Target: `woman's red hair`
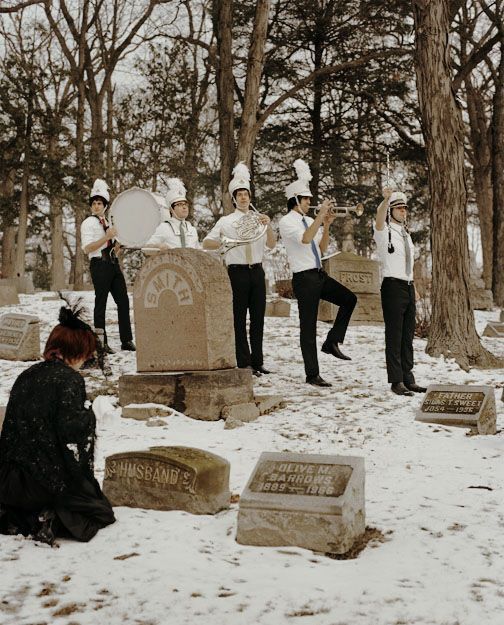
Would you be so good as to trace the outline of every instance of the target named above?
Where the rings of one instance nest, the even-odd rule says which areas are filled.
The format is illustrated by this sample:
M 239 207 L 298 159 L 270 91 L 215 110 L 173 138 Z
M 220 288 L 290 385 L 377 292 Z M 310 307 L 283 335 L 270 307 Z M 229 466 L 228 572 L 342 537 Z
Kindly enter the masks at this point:
M 56 358 L 62 359 L 68 363 L 74 362 L 82 359 L 87 360 L 92 356 L 96 349 L 96 338 L 94 334 L 91 330 L 80 328 L 71 328 L 65 325 L 59 324 L 53 328 L 46 343 L 43 355 L 44 360 L 50 360 Z

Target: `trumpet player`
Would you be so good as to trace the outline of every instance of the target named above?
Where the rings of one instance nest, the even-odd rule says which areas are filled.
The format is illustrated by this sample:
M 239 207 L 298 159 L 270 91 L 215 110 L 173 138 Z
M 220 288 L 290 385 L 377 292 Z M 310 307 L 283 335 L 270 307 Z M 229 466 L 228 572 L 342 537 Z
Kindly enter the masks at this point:
M 270 218 L 266 215 L 258 213 L 251 206 L 250 172 L 244 163 L 238 163 L 233 170 L 233 176 L 228 188 L 235 208 L 234 212 L 219 219 L 203 241 L 203 249 L 214 250 L 219 248 L 224 237 L 235 240 L 241 239 L 240 233 L 242 225 L 250 220 L 255 221 L 260 228 L 266 226 L 265 235 L 254 241 L 231 249 L 224 256 L 232 289 L 236 358 L 238 367 L 250 369 L 255 376 L 271 373 L 263 365 L 263 334 L 266 299 L 265 276 L 262 263 L 265 247 L 272 249 L 276 244 L 276 236 L 271 227 Z M 249 338 L 247 336 L 247 311 L 250 318 Z
M 374 236 L 383 271 L 383 278 L 381 288 L 381 297 L 385 328 L 386 361 L 388 381 L 391 385 L 391 391 L 399 395 L 412 396 L 415 392 L 422 393 L 427 389 L 416 384 L 413 372 L 413 344 L 416 316 L 416 302 L 418 295 L 413 280 L 414 247 L 409 233 L 406 228 L 407 210 L 407 199 L 404 193 L 385 188 L 383 192 L 383 200 L 378 207 L 374 232 Z
M 168 181 L 168 191 L 166 197 L 166 202 L 169 212 L 165 219 L 160 224 L 151 238 L 146 245 L 148 247 L 154 247 L 163 250 L 175 248 L 199 248 L 198 234 L 196 229 L 187 219 L 189 212 L 189 204 L 186 197 L 187 191 L 181 179 L 171 177 Z M 162 210 L 166 213 L 166 208 Z
M 330 212 L 331 204 L 330 200 L 324 200 L 314 220 L 306 215 L 310 207 L 311 192 L 308 184 L 312 177 L 309 167 L 303 160 L 299 159 L 293 163 L 299 178 L 286 187 L 287 206 L 289 211 L 279 222 L 280 234 L 284 243 L 291 268 L 293 272 L 293 290 L 298 302 L 300 326 L 300 341 L 306 376 L 306 382 L 314 386 L 329 387 L 333 385 L 320 377 L 316 341 L 316 329 L 319 300 L 323 299 L 339 306 L 337 317 L 322 346 L 322 351 L 342 360 L 351 360 L 348 356 L 342 353 L 339 346 L 344 340 L 347 328 L 357 300 L 354 293 L 328 275 L 322 268 L 321 259 L 322 253 L 326 251 L 329 241 L 329 228 L 336 216 Z

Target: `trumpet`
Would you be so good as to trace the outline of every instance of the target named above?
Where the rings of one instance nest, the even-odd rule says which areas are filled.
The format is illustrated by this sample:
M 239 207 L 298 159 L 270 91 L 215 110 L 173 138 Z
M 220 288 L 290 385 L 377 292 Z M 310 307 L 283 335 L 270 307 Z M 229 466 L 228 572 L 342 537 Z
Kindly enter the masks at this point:
M 336 217 L 343 217 L 353 213 L 358 217 L 362 216 L 364 211 L 364 207 L 363 203 L 359 203 L 354 206 L 341 206 L 331 205 L 329 212 L 330 215 Z M 310 206 L 310 208 L 313 208 L 315 215 L 320 211 L 321 205 L 316 206 Z

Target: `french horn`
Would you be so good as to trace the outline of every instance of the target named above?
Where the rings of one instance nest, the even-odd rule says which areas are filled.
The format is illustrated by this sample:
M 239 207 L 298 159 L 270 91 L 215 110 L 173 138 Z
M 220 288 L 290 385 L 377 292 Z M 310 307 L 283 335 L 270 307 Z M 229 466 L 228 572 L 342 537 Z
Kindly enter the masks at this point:
M 223 256 L 228 253 L 231 249 L 256 242 L 264 236 L 267 229 L 267 225 L 262 223 L 259 218 L 259 214 L 255 208 L 252 208 L 243 214 L 235 224 L 235 228 L 239 238 L 235 239 L 228 237 L 222 237 L 220 246 L 218 252 Z

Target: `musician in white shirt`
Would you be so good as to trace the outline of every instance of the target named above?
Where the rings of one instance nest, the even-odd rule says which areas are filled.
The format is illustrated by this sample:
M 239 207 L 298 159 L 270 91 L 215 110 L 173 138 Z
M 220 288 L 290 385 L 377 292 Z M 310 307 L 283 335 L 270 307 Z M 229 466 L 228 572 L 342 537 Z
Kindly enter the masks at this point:
M 280 234 L 284 244 L 293 274 L 292 282 L 293 290 L 298 302 L 300 325 L 300 342 L 304 363 L 307 383 L 322 387 L 329 387 L 332 385 L 320 376 L 316 340 L 316 329 L 319 300 L 323 299 L 339 306 L 337 317 L 322 346 L 322 351 L 343 360 L 351 359 L 342 353 L 338 345 L 344 341 L 347 328 L 357 300 L 353 292 L 332 278 L 322 268 L 321 259 L 329 244 L 329 228 L 334 219 L 329 212 L 331 204 L 330 200 L 324 200 L 315 219 L 305 216 L 309 210 L 311 194 L 309 186 L 311 175 L 308 165 L 299 158 L 294 164 L 299 178 L 286 187 L 289 213 L 282 218 L 279 223 Z
M 270 218 L 266 215 L 254 211 L 255 219 L 261 224 L 267 226 L 264 236 L 254 242 L 235 247 L 226 253 L 225 260 L 233 293 L 233 311 L 237 367 L 251 369 L 255 376 L 271 373 L 263 365 L 263 335 L 266 295 L 265 276 L 262 264 L 265 247 L 272 248 L 276 245 L 276 236 L 270 225 Z M 233 169 L 233 178 L 228 186 L 235 208 L 234 212 L 219 219 L 203 241 L 203 249 L 214 250 L 219 249 L 222 238 L 241 240 L 240 229 L 248 219 L 252 219 L 250 180 L 249 170 L 242 162 Z M 248 310 L 250 316 L 249 341 L 246 324 Z
M 103 330 L 104 336 L 104 345 L 106 353 L 113 353 L 108 344 L 105 328 L 105 322 L 106 306 L 109 292 L 117 305 L 121 349 L 129 351 L 135 351 L 129 313 L 129 300 L 125 280 L 116 254 L 117 248 L 114 239 L 117 233 L 115 227 L 110 227 L 105 217 L 105 211 L 110 200 L 108 186 L 104 180 L 97 179 L 92 188 L 89 199 L 91 214 L 81 223 L 81 245 L 84 252 L 88 255 L 90 262 L 90 272 L 95 292 L 94 319 L 94 328 Z
M 151 247 L 163 250 L 177 248 L 199 248 L 198 234 L 196 229 L 187 219 L 189 212 L 189 204 L 186 197 L 187 191 L 182 181 L 177 178 L 170 178 L 168 181 L 168 191 L 166 197 L 166 203 L 169 209 L 165 219 L 160 223 L 151 239 L 147 242 L 146 247 Z
M 416 318 L 416 300 L 418 296 L 413 280 L 414 247 L 409 233 L 406 228 L 407 208 L 407 199 L 404 193 L 385 188 L 383 192 L 384 199 L 378 207 L 374 235 L 378 253 L 382 266 L 383 281 L 381 287 L 381 298 L 385 327 L 386 361 L 388 378 L 392 391 L 399 395 L 412 396 L 414 392 L 423 393 L 427 389 L 416 384 L 413 372 L 414 359 L 413 354 L 413 342 Z

